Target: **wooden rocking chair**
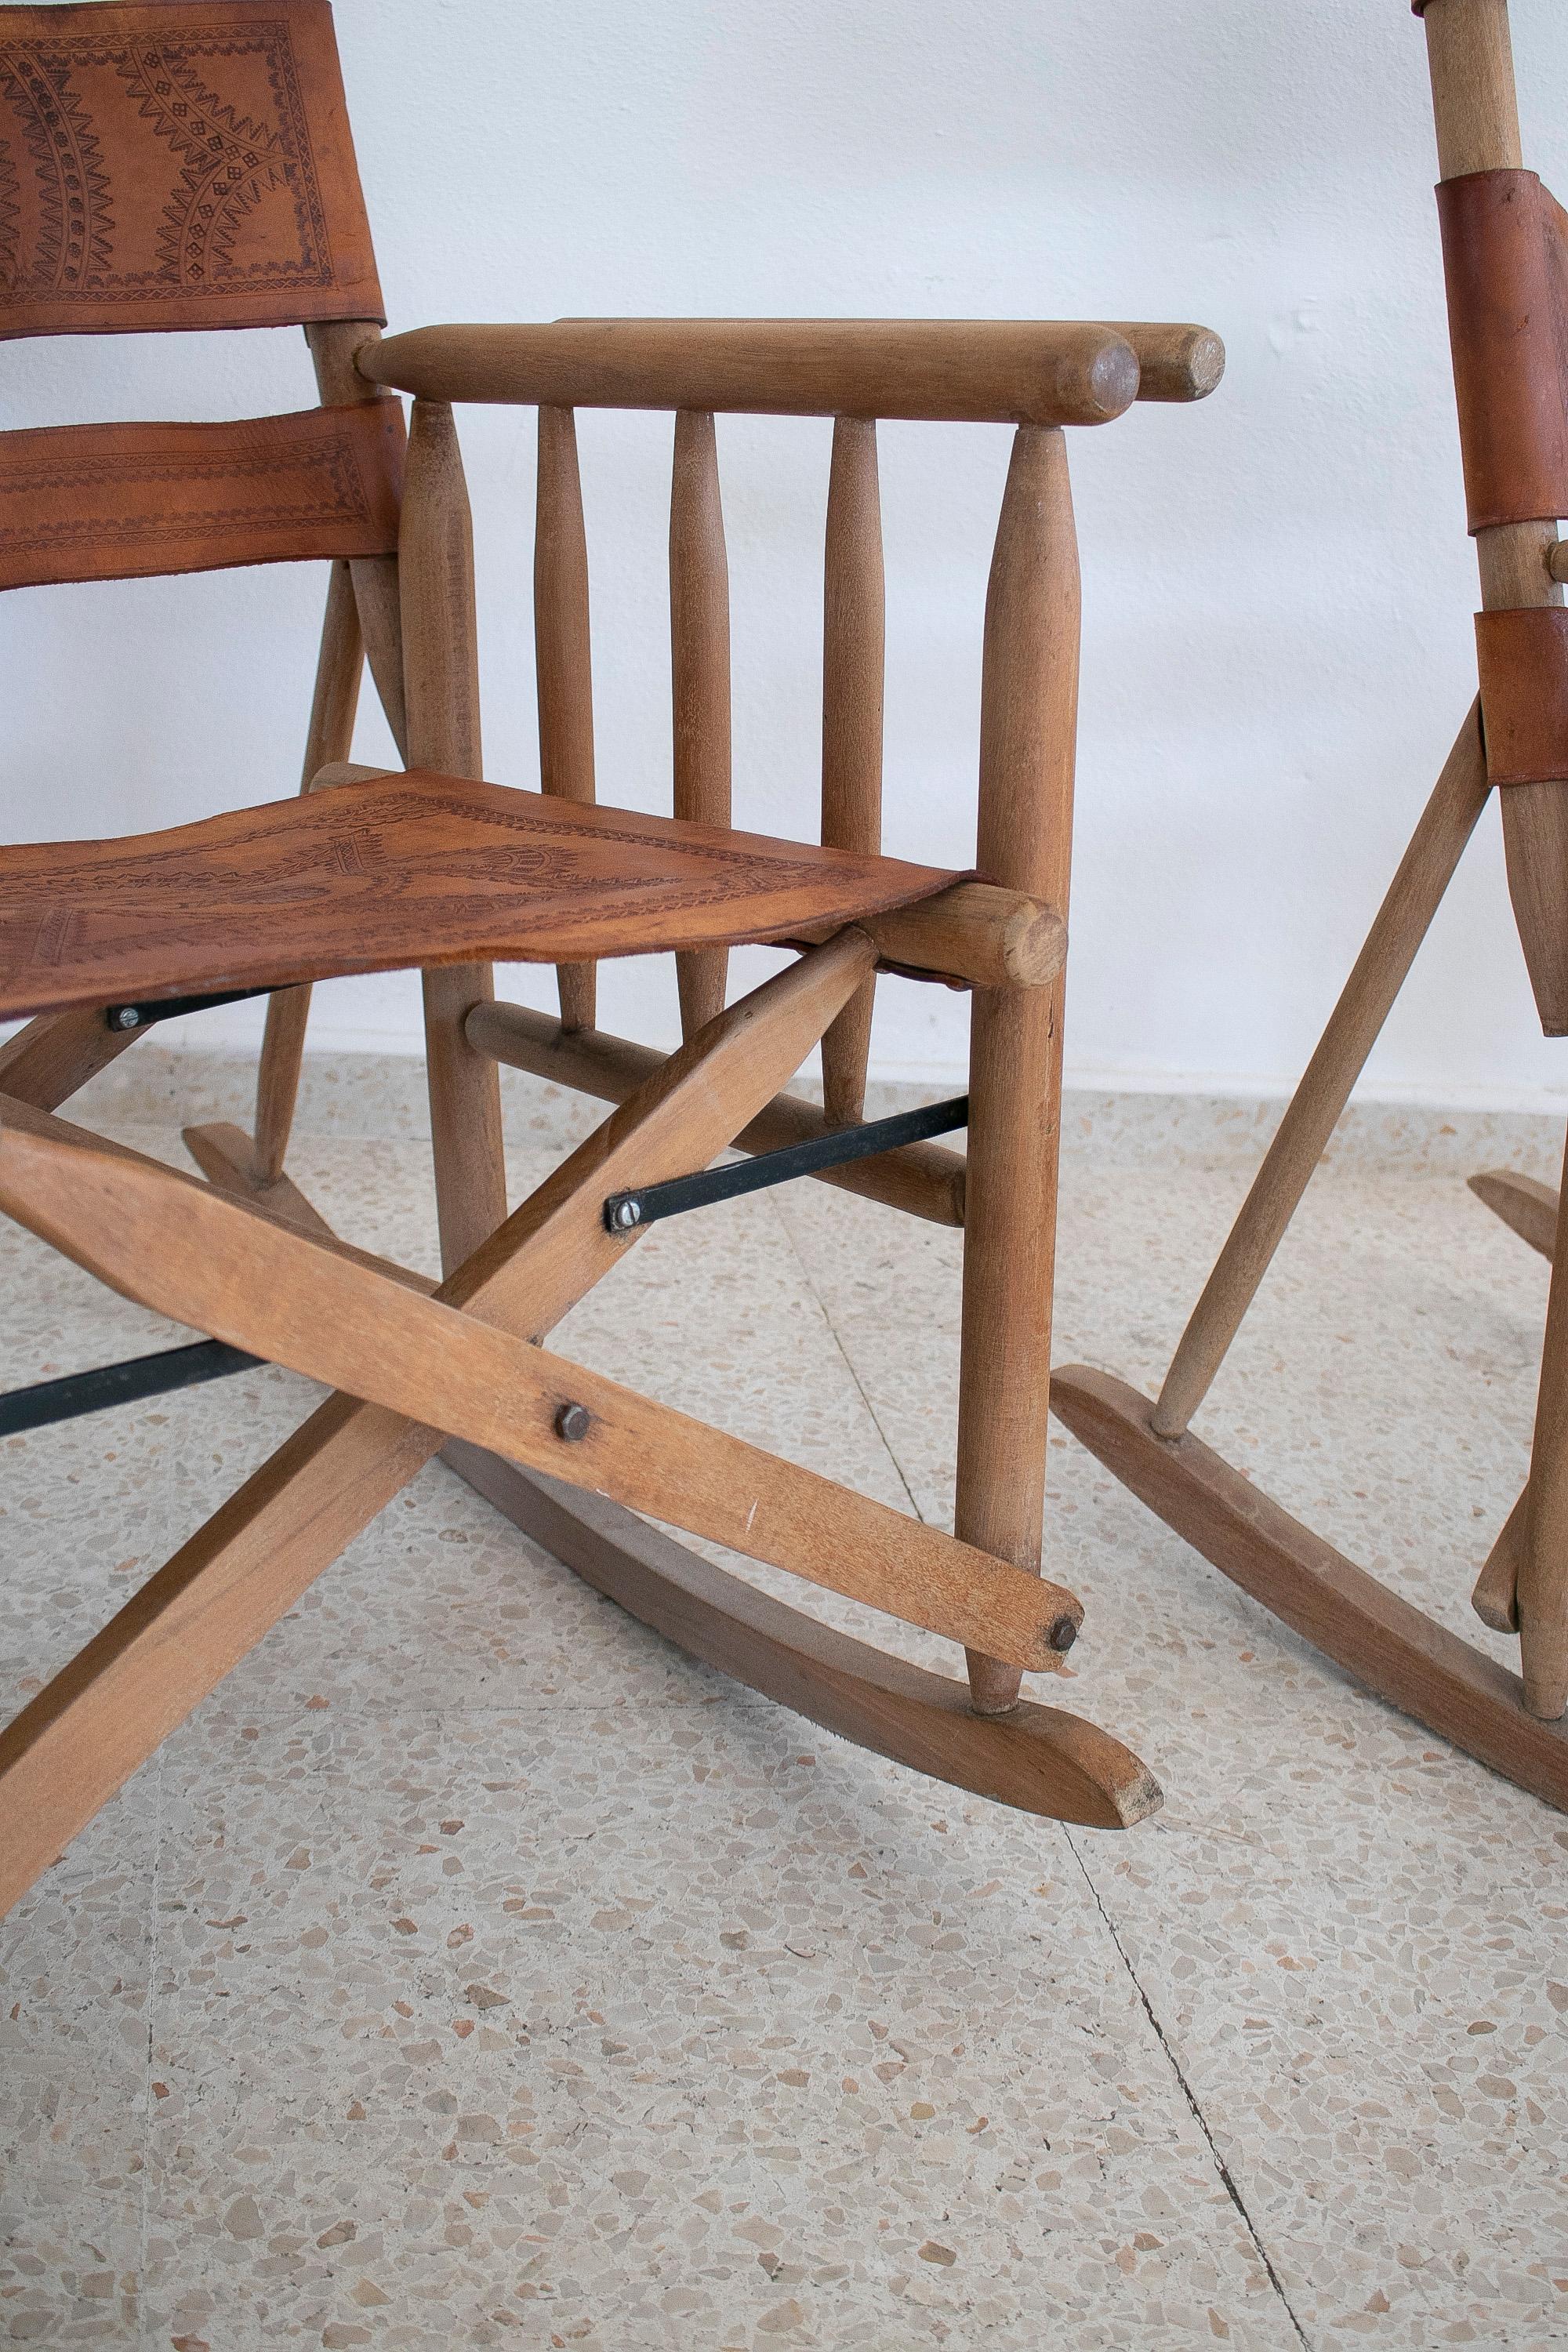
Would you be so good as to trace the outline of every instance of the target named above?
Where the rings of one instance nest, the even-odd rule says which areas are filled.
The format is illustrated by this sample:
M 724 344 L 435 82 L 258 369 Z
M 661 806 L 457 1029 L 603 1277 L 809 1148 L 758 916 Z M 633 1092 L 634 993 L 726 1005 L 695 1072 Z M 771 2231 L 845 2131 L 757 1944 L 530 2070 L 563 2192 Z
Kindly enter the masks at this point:
M 582 1575 L 697 1656 L 859 1743 L 968 1790 L 1044 1815 L 1122 1827 L 1160 1793 L 1120 1741 L 1070 1715 L 1018 1699 L 1021 1672 L 1059 1670 L 1082 1617 L 1078 1601 L 1040 1573 L 1064 957 L 1078 670 L 1078 572 L 1063 426 L 1106 422 L 1139 398 L 1198 398 L 1221 368 L 1215 339 L 1186 327 L 741 320 L 433 328 L 380 341 L 363 268 L 347 289 L 303 160 L 334 161 L 340 210 L 354 196 L 345 131 L 265 143 L 259 99 L 211 110 L 250 144 L 218 269 L 301 310 L 309 271 L 359 325 L 332 329 L 333 385 L 359 404 L 327 412 L 391 451 L 386 390 L 414 394 L 393 571 L 389 453 L 374 530 L 351 544 L 312 509 L 287 548 L 260 543 L 248 511 L 220 549 L 216 520 L 201 561 L 332 553 L 338 572 L 308 781 L 313 790 L 155 835 L 0 851 L 0 1017 L 31 1015 L 0 1080 L 0 1209 L 128 1295 L 208 1336 L 137 1363 L 0 1399 L 0 1432 L 268 1359 L 325 1381 L 335 1392 L 0 1734 L 0 1910 L 8 1905 L 343 1548 L 444 1445 L 447 1460 L 505 1514 Z M 966 1230 L 957 1535 L 949 1537 L 565 1361 L 542 1345 L 552 1326 L 664 1215 L 802 1173 Z M 1016 425 L 986 612 L 975 872 L 908 865 L 880 855 L 882 613 L 875 417 L 992 420 Z M 727 583 L 714 413 L 836 418 L 827 512 L 822 846 L 731 827 Z M 441 1248 L 440 1287 L 340 1241 L 280 1173 L 301 990 L 330 975 L 417 967 L 422 971 Z M 668 820 L 595 803 L 586 567 L 573 411 L 622 405 L 677 414 L 670 530 L 675 815 Z M 470 525 L 450 403 L 521 403 L 540 410 L 535 590 L 542 795 L 481 781 Z M 210 1129 L 189 1138 L 206 1183 L 67 1125 L 57 1103 L 171 1003 L 281 990 L 256 1146 Z M 227 89 L 218 65 L 274 36 L 315 47 L 317 101 L 336 90 L 320 0 L 278 0 L 261 27 L 231 1 L 8 12 L 86 153 L 90 74 L 121 77 L 146 120 L 161 121 L 158 77 Z M 873 977 L 880 966 L 973 989 L 969 1097 L 870 1125 L 861 1122 Z M 647 1526 L 638 1512 L 964 1644 L 970 1683 L 908 1666 L 762 1594 Z M 565 1080 L 619 1107 L 510 1218 L 503 1189 L 498 1064 Z M 685 1043 L 666 1059 L 593 1026 L 595 961 L 673 950 Z M 342 751 L 355 614 L 401 643 L 403 705 L 395 674 L 378 678 L 410 765 L 389 775 L 318 755 Z M 492 961 L 553 962 L 562 1023 L 492 1001 Z M 727 950 L 743 940 L 797 947 L 799 959 L 740 1003 L 725 1004 Z M 115 221 L 161 222 L 167 173 L 110 184 Z M 286 191 L 279 234 L 299 230 L 284 285 L 268 291 L 260 222 Z M 93 543 L 93 573 L 160 568 L 154 545 Z M 17 313 L 32 331 L 104 322 L 59 300 Z M 783 1090 L 822 1042 L 826 1108 Z M 201 294 L 135 324 L 202 323 Z M 269 51 L 272 100 L 304 85 Z M 967 1125 L 967 1161 L 930 1139 Z M 62 576 L 47 540 L 30 576 Z
M 1089 1366 L 1056 1370 L 1051 1399 L 1058 1415 L 1096 1455 L 1215 1565 L 1384 1698 L 1552 1804 L 1568 1804 L 1568 1232 L 1547 1189 L 1504 1170 L 1471 1179 L 1479 1196 L 1553 1263 L 1528 1483 L 1481 1570 L 1472 1603 L 1485 1624 L 1520 1636 L 1522 1679 L 1440 1626 L 1303 1526 L 1189 1432 L 1326 1147 L 1495 784 L 1500 789 L 1510 898 L 1545 1034 L 1568 1035 L 1568 616 L 1561 593 L 1568 562 L 1557 522 L 1568 510 L 1568 216 L 1521 163 L 1507 0 L 1425 0 L 1424 14 L 1441 178 L 1437 193 L 1469 524 L 1478 547 L 1483 609 L 1477 620 L 1479 689 L 1363 950 L 1184 1332 L 1156 1402 Z

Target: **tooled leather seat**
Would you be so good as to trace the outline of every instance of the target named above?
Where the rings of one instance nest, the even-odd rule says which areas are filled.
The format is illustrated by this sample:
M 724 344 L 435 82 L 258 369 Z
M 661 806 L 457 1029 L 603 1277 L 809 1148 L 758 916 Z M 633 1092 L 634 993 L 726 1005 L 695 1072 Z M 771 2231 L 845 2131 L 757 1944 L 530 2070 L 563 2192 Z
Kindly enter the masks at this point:
M 354 973 L 474 961 L 555 961 L 792 937 L 921 900 L 958 878 L 941 869 L 542 795 L 425 771 L 345 782 L 332 789 L 130 839 L 23 845 L 0 849 L 0 1017 L 276 986 Z

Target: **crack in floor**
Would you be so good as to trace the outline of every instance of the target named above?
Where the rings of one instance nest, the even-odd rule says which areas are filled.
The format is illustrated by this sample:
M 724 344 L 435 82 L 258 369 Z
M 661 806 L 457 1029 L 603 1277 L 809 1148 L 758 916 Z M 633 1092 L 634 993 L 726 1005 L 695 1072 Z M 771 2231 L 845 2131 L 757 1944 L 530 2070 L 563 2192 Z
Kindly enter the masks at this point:
M 1156 2040 L 1206 2145 L 1220 2180 L 1244 2227 L 1258 2259 L 1304 2352 L 1311 2352 L 1310 2344 L 1212 2132 L 1185 2073 L 1163 2028 L 1069 1829 L 1064 1824 L 1063 1834 L 1097 1909 L 1147 2018 Z

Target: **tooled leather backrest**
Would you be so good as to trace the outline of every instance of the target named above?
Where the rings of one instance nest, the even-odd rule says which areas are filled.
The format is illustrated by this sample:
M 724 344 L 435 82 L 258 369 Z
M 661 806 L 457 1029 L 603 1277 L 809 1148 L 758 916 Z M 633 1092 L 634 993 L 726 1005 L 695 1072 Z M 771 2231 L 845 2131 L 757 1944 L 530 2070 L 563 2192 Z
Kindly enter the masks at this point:
M 0 336 L 247 327 L 384 317 L 350 132 L 328 0 L 95 0 L 95 5 L 0 7 Z
M 347 119 L 328 0 L 93 0 L 93 5 L 0 7 L 0 337 L 381 321 L 382 302 Z M 395 550 L 404 439 L 400 403 L 367 397 L 363 403 L 230 424 L 67 426 L 0 435 L 0 586 L 141 576 L 267 562 L 385 554 Z

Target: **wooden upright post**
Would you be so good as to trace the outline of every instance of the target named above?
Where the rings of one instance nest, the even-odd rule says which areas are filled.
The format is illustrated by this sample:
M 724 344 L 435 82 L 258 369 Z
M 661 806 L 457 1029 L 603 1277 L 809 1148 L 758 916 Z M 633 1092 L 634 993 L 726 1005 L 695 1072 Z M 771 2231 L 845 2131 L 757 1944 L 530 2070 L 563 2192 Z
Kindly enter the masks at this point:
M 972 1007 L 969 1118 L 955 1528 L 961 1538 L 1037 1573 L 1041 1570 L 1061 1079 L 1063 980 L 1041 989 L 974 991 Z M 1066 914 L 1069 881 L 1079 641 L 1079 578 L 1067 457 L 1061 428 L 1023 427 L 1016 435 L 987 595 L 982 696 L 977 867 L 985 879 L 1035 894 Z M 1018 1671 L 972 1652 L 968 1660 L 973 1703 L 980 1713 L 1004 1713 L 1018 1701 Z
M 477 780 L 482 776 L 470 513 L 452 412 L 447 404 L 416 401 L 413 409 L 399 549 L 410 764 Z M 453 965 L 423 974 L 427 1074 L 443 1267 L 450 1273 L 505 1219 L 506 1204 L 498 1068 L 466 1042 L 462 1024 L 474 1005 L 493 1001 L 493 978 L 489 965 Z

